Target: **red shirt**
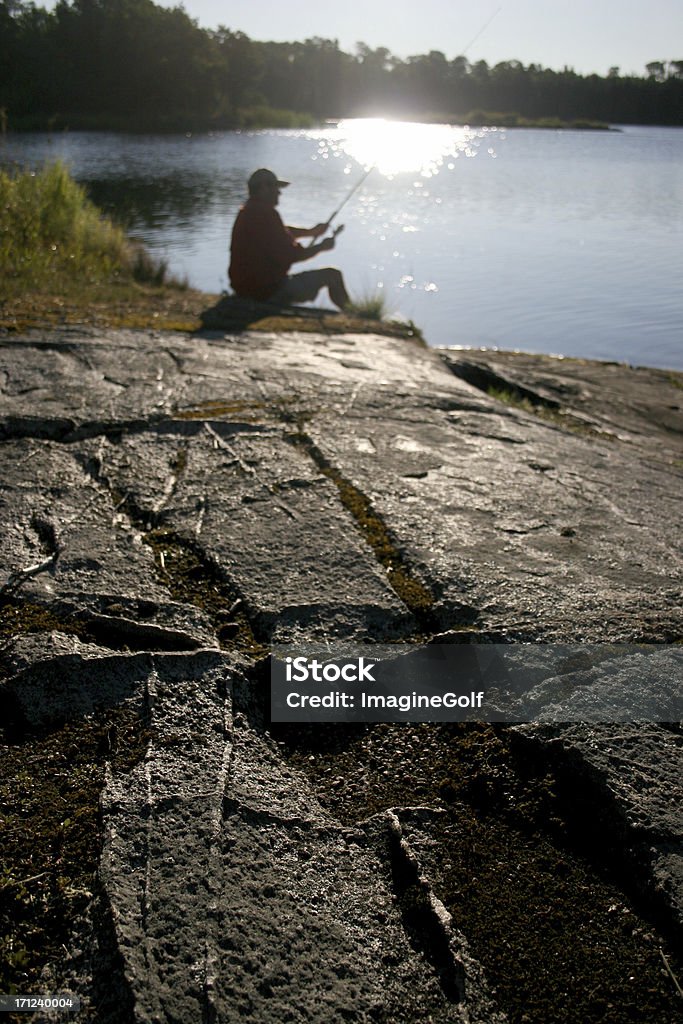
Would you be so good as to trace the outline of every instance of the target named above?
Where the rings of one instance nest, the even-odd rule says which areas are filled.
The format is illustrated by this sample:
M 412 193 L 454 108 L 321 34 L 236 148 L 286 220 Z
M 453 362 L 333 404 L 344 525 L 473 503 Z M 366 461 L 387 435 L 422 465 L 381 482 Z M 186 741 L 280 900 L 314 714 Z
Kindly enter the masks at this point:
M 301 250 L 274 207 L 265 201 L 251 197 L 240 210 L 233 228 L 231 244 L 231 258 L 229 273 L 231 285 L 238 296 L 264 301 L 270 297 L 282 283 Z

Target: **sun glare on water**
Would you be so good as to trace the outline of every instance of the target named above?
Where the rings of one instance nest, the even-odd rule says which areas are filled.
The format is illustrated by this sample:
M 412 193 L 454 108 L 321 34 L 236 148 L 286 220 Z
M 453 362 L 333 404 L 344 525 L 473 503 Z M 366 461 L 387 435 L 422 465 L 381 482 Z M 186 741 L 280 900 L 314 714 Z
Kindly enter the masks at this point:
M 381 174 L 390 177 L 403 173 L 417 173 L 429 178 L 436 173 L 447 158 L 466 154 L 472 134 L 469 129 L 443 125 L 431 125 L 372 118 L 340 121 L 335 136 L 334 148 L 338 154 L 347 156 L 366 168 L 375 167 Z

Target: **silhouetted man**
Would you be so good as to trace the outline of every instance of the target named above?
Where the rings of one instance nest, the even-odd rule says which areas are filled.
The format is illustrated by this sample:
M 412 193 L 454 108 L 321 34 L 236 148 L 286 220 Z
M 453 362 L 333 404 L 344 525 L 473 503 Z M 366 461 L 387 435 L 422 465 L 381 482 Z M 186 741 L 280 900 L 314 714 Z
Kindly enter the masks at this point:
M 317 238 L 326 231 L 328 224 L 319 224 L 310 229 L 286 227 L 276 209 L 281 190 L 290 183 L 278 179 L 272 171 L 262 168 L 252 174 L 248 182 L 249 198 L 239 212 L 233 228 L 229 274 L 231 284 L 237 296 L 284 305 L 313 301 L 322 288 L 327 288 L 331 302 L 342 309 L 348 305 L 349 299 L 341 272 L 330 267 L 287 276 L 292 264 L 307 260 L 334 247 L 334 238 L 330 237 L 305 248 L 297 242 L 297 238 L 308 237 Z

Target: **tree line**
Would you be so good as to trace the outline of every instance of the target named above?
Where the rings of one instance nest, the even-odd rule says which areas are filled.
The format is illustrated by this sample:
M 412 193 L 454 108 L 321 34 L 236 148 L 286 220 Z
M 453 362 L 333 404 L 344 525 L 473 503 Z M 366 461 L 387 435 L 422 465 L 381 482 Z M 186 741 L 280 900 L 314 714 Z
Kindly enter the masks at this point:
M 471 64 L 463 55 L 450 60 L 440 51 L 400 59 L 385 48 L 358 43 L 353 54 L 340 50 L 337 41 L 318 37 L 292 43 L 260 42 L 232 29 L 202 30 L 181 7 L 163 8 L 148 0 L 60 0 L 52 11 L 23 0 L 0 0 L 0 128 L 55 126 L 190 129 L 237 127 L 259 117 L 276 122 L 279 110 L 315 120 L 353 116 L 384 115 L 459 121 L 475 111 L 491 111 L 529 119 L 598 120 L 614 123 L 683 125 L 683 60 L 652 61 L 641 76 L 621 74 L 616 66 L 605 76 L 578 74 L 569 67 L 559 71 L 511 60 L 489 66 L 484 59 Z

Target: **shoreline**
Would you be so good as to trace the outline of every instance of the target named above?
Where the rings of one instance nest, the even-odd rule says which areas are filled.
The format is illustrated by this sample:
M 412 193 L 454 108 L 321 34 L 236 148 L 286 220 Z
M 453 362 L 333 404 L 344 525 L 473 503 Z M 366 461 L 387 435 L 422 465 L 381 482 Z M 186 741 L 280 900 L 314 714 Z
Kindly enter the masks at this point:
M 62 124 L 49 119 L 38 119 L 38 123 L 19 124 L 7 129 L 4 135 L 45 134 L 56 134 L 72 132 L 147 135 L 151 134 L 188 136 L 197 135 L 218 135 L 238 132 L 289 130 L 293 128 L 312 129 L 335 127 L 342 121 L 384 120 L 399 123 L 445 125 L 453 127 L 491 128 L 503 130 L 524 129 L 575 131 L 622 131 L 619 125 L 587 120 L 564 120 L 557 118 L 517 119 L 515 115 L 486 115 L 481 118 L 412 116 L 384 114 L 355 114 L 343 118 L 314 120 L 302 117 L 301 122 L 285 125 L 267 121 L 244 125 L 198 126 L 188 123 L 182 126 L 166 127 L 151 124 L 137 125 L 104 121 L 100 124 L 73 119 L 73 124 L 65 119 Z M 646 127 L 683 127 L 683 125 L 655 124 L 642 125 Z
M 8 297 L 0 308 L 0 335 L 67 325 L 89 325 L 105 328 L 155 329 L 191 333 L 203 330 L 201 314 L 212 310 L 224 297 L 193 288 L 145 287 L 102 286 L 89 300 L 80 296 L 37 294 Z M 253 317 L 234 328 L 261 331 L 286 331 L 323 329 L 331 333 L 355 330 L 388 334 L 393 337 L 420 337 L 431 350 L 452 354 L 483 353 L 493 358 L 499 355 L 555 360 L 559 363 L 566 362 L 623 366 L 636 370 L 657 370 L 683 381 L 683 370 L 672 367 L 635 363 L 625 360 L 606 359 L 549 352 L 540 353 L 521 348 L 508 349 L 495 346 L 434 345 L 422 335 L 419 326 L 399 319 L 379 321 L 354 317 L 352 321 L 342 319 L 338 310 L 301 306 L 301 316 L 278 316 L 266 305 L 261 311 L 257 308 Z M 122 295 L 115 295 L 118 287 Z
M 619 366 L 633 370 L 654 371 L 660 371 L 666 374 L 671 374 L 683 382 L 683 370 L 675 367 L 633 362 L 626 359 L 604 358 L 566 354 L 555 352 L 537 352 L 531 349 L 519 348 L 508 348 L 490 345 L 477 346 L 451 345 L 431 345 L 427 339 L 428 346 L 438 351 L 467 354 L 469 352 L 481 353 L 494 358 L 499 355 L 503 357 L 523 357 L 553 360 L 559 363 L 595 364 L 607 366 Z

